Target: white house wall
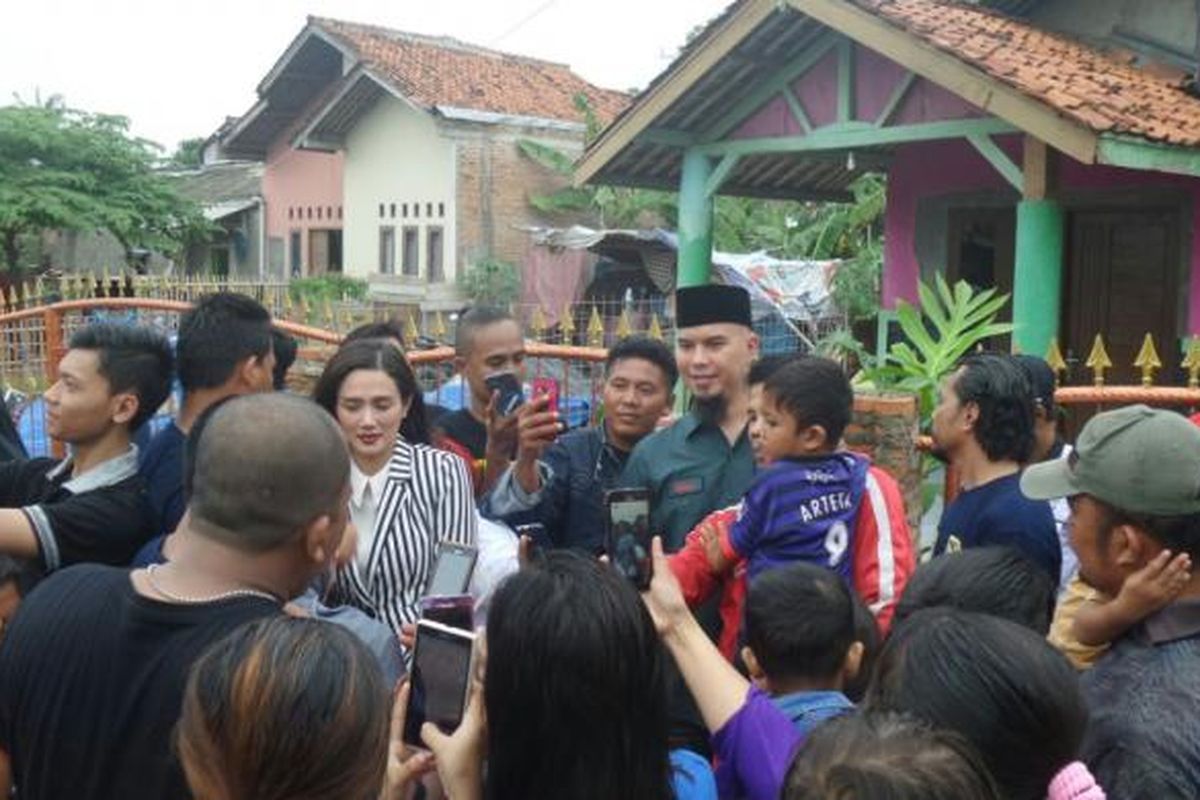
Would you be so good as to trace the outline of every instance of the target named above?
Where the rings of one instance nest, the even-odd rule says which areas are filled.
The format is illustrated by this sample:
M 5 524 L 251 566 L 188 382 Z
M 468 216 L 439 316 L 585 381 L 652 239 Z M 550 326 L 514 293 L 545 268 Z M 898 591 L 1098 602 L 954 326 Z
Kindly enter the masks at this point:
M 344 156 L 344 269 L 347 274 L 371 279 L 372 286 L 419 300 L 429 294 L 438 296 L 454 286 L 456 275 L 455 145 L 439 134 L 434 118 L 388 95 L 361 118 L 346 138 Z M 429 230 L 433 225 L 442 229 L 444 287 L 434 286 L 427 292 Z M 414 227 L 418 230 L 418 276 L 402 275 L 403 228 Z M 395 267 L 393 276 L 380 275 L 380 227 L 395 226 Z

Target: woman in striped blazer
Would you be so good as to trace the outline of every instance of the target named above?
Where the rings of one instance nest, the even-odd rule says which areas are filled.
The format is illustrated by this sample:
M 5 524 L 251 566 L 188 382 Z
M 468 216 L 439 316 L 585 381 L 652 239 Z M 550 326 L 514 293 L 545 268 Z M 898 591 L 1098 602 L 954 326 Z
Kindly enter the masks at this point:
M 428 446 L 420 392 L 413 371 L 399 348 L 384 339 L 348 342 L 330 359 L 313 392 L 314 399 L 336 419 L 344 433 L 352 457 L 350 515 L 357 530 L 357 551 L 337 572 L 335 586 L 339 599 L 358 607 L 387 623 L 398 635 L 404 623 L 413 623 L 419 618 L 419 602 L 434 566 L 439 541 L 475 546 L 477 519 L 470 477 L 461 459 Z

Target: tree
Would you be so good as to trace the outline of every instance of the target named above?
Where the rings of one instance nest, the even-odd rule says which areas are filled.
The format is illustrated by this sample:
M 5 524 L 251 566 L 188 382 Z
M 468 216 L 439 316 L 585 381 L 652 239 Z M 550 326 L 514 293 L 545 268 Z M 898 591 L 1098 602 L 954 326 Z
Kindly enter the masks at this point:
M 534 209 L 549 215 L 571 214 L 588 216 L 600 227 L 637 227 L 672 224 L 676 216 L 676 202 L 674 193 L 633 188 L 585 185 L 580 187 L 568 186 L 550 194 L 529 196 L 528 202 Z M 574 165 L 570 156 L 559 150 L 532 140 L 524 139 L 517 142 L 522 153 L 537 163 L 569 180 L 573 176 Z M 585 127 L 585 143 L 590 144 L 603 128 L 586 96 L 580 92 L 574 99 L 575 106 L 583 116 Z
M 472 264 L 465 272 L 460 275 L 459 281 L 464 291 L 471 299 L 474 304 L 507 307 L 520 296 L 521 278 L 517 267 L 511 263 L 496 259 L 486 258 Z
M 119 241 L 130 260 L 137 247 L 172 253 L 191 241 L 208 234 L 210 227 L 195 203 L 181 197 L 163 176 L 155 171 L 157 147 L 146 140 L 130 136 L 125 117 L 89 113 L 66 108 L 56 98 L 45 104 L 28 105 L 20 103 L 0 108 L 0 241 L 9 270 L 19 269 L 21 236 L 51 229 L 106 230 Z
M 206 141 L 205 137 L 195 137 L 180 141 L 174 152 L 167 161 L 167 167 L 179 169 L 194 169 L 203 166 L 203 152 Z

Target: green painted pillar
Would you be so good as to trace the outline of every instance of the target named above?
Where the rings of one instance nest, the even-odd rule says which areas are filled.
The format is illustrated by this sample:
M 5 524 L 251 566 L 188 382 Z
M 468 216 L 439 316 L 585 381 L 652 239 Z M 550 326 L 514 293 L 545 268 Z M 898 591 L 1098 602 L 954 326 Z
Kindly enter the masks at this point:
M 1055 200 L 1022 200 L 1017 207 L 1016 247 L 1013 300 L 1014 346 L 1023 353 L 1042 357 L 1047 351 L 1052 339 L 1059 335 L 1059 327 L 1063 280 L 1064 236 L 1064 213 Z
M 692 151 L 684 151 L 678 203 L 678 233 L 679 245 L 677 271 L 677 285 L 681 287 L 707 284 L 709 279 L 712 251 L 713 202 L 707 190 L 707 183 L 713 168 L 711 160 L 704 154 Z

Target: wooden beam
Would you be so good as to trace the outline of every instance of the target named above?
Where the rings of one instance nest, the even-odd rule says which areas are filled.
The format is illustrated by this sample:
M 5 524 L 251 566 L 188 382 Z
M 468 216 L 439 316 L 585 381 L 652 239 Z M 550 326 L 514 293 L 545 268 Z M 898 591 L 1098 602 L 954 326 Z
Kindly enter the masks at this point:
M 1200 177 L 1200 150 L 1167 145 L 1134 138 L 1105 135 L 1101 137 L 1097 161 L 1098 163 L 1140 170 L 1148 170 Z
M 844 34 L 922 77 L 929 79 L 972 104 L 1047 142 L 1055 148 L 1086 164 L 1096 163 L 1098 135 L 1086 127 L 1061 117 L 1051 107 L 988 75 L 972 64 L 921 40 L 857 5 L 840 0 L 785 0 L 791 7 Z
M 653 125 L 655 120 L 676 102 L 719 61 L 734 50 L 742 40 L 779 9 L 778 0 L 749 0 L 711 35 L 705 45 L 694 50 L 666 77 L 645 92 L 631 110 L 614 123 L 610 124 L 577 163 L 574 178 L 575 185 L 582 185 L 592 178 L 639 134 Z
M 843 39 L 838 45 L 838 89 L 837 118 L 839 122 L 845 123 L 853 120 L 855 113 L 855 81 L 854 42 L 849 39 Z
M 887 125 L 902 103 L 917 80 L 917 76 L 910 71 L 895 88 L 887 103 L 876 119 L 875 126 L 882 127 Z
M 644 132 L 639 138 L 648 143 L 673 147 L 688 147 L 695 143 L 695 137 L 686 132 L 660 128 L 651 128 Z
M 711 197 L 717 194 L 721 186 L 738 164 L 741 158 L 738 154 L 730 154 L 723 157 L 719 164 L 714 168 L 710 174 L 706 183 L 706 193 Z
M 735 104 L 732 108 L 712 125 L 700 133 L 698 140 L 705 142 L 712 141 L 725 136 L 782 90 L 811 69 L 829 53 L 838 43 L 838 37 L 828 37 L 815 43 L 813 47 L 802 53 L 798 58 L 761 84 Z
M 696 150 L 711 156 L 723 156 L 728 154 L 749 155 L 760 153 L 831 151 L 893 145 L 914 142 L 1016 132 L 1015 128 L 1005 121 L 996 119 L 977 119 L 876 128 L 871 123 L 852 123 L 822 127 L 804 136 L 774 137 L 730 140 L 696 146 Z
M 1027 185 L 1027 176 L 1023 175 L 1022 171 L 995 142 L 990 136 L 981 134 L 967 136 L 968 140 L 981 155 L 1019 192 L 1024 193 Z
M 1023 177 L 1022 186 L 1018 187 L 1026 200 L 1044 200 L 1049 196 L 1051 189 L 1052 154 L 1045 142 L 1027 134 L 1023 140 Z
M 782 91 L 783 96 L 794 118 L 805 133 L 811 132 L 813 128 L 811 123 L 800 100 L 795 94 L 790 87 L 785 86 Z

